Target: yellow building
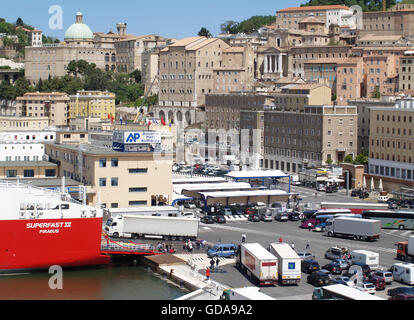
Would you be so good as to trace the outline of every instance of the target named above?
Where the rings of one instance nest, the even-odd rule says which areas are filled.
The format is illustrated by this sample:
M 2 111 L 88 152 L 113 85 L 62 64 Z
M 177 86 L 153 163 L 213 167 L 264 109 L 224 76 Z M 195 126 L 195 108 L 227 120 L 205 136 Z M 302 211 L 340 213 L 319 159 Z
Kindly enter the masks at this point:
M 99 118 L 103 120 L 109 118 L 108 114 L 115 119 L 115 94 L 110 92 L 94 91 L 78 91 L 76 95 L 71 95 L 70 98 L 69 115 L 70 119 L 74 119 L 78 117 L 90 117 Z

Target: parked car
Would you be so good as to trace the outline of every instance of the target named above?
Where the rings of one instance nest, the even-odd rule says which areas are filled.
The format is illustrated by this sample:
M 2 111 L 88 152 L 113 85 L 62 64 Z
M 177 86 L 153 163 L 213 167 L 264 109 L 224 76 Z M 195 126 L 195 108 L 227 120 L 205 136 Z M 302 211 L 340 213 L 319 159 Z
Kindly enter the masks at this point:
M 330 283 L 330 278 L 328 274 L 322 271 L 313 271 L 308 275 L 307 280 L 308 283 L 313 285 L 316 286 L 320 286 L 329 285 Z
M 341 267 L 342 270 L 345 270 L 349 268 L 350 264 L 351 264 L 349 260 L 340 258 L 341 259 L 335 259 L 332 261 L 338 263 Z
M 299 252 L 296 254 L 300 257 L 301 261 L 306 260 L 313 260 L 315 259 L 315 255 L 309 252 Z
M 397 288 L 390 289 L 387 291 L 387 295 L 393 297 L 399 294 L 403 294 L 414 295 L 414 287 L 395 287 Z
M 376 293 L 376 289 L 374 284 L 368 282 L 358 283 L 358 281 L 354 287 L 355 288 L 359 290 L 370 294 L 374 294 Z
M 336 246 L 328 249 L 325 253 L 325 258 L 328 259 L 332 260 L 344 258 L 344 256 L 348 257 L 349 256 L 349 252 L 347 248 L 345 247 Z
M 378 270 L 374 272 L 373 275 L 383 278 L 386 284 L 391 284 L 393 280 L 393 276 L 392 272 L 385 270 Z
M 273 221 L 273 216 L 271 211 L 269 210 L 262 210 L 264 211 L 259 214 L 261 220 L 265 222 L 269 222 Z
M 358 266 L 360 266 L 362 270 L 365 277 L 367 277 L 372 271 L 370 267 L 366 264 L 353 262 L 350 267 L 350 268 L 355 265 Z
M 337 275 L 342 273 L 342 269 L 340 265 L 339 264 L 334 262 L 330 262 L 322 267 L 322 269 L 328 270 L 331 274 L 333 274 Z
M 242 207 L 240 206 L 234 206 L 230 207 L 231 210 L 233 215 L 244 215 L 244 211 Z
M 219 213 L 223 215 L 232 215 L 232 212 L 230 208 L 224 207 L 226 208 L 220 208 L 220 209 Z
M 325 191 L 327 193 L 334 193 L 338 191 L 338 188 L 336 186 L 330 185 L 331 186 L 326 186 Z
M 326 189 L 326 188 L 325 184 L 321 184 L 319 182 L 316 186 L 316 190 L 319 191 L 325 191 Z
M 302 260 L 301 267 L 301 271 L 305 273 L 309 274 L 314 271 L 318 271 L 320 270 L 320 266 L 318 262 L 314 260 Z
M 371 274 L 366 281 L 375 285 L 377 291 L 378 290 L 385 290 L 386 285 L 385 280 L 381 277 L 376 276 Z
M 388 204 L 388 208 L 391 209 L 398 209 L 398 204 L 395 202 L 391 202 L 389 203 Z
M 361 190 L 355 190 L 355 189 L 351 191 L 351 197 L 359 197 Z
M 255 213 L 256 214 L 250 214 L 248 217 L 248 221 L 256 222 L 260 222 L 260 217 L 259 215 Z
M 228 257 L 232 258 L 236 256 L 238 248 L 237 248 L 236 244 L 217 244 L 212 247 L 207 251 L 207 255 L 209 258 L 216 257 L 223 257 L 227 258 Z
M 191 218 L 196 218 L 196 215 L 192 212 L 183 212 L 182 215 L 182 217 Z
M 288 221 L 289 217 L 287 212 L 285 211 L 279 211 L 275 213 L 275 220 L 279 221 L 280 222 L 284 221 Z
M 296 211 L 293 211 L 288 213 L 288 220 L 291 221 L 299 221 L 300 219 L 300 212 Z
M 207 224 L 214 224 L 214 217 L 210 215 L 207 215 L 203 216 L 200 218 L 200 222 Z
M 222 215 L 218 215 L 214 216 L 214 222 L 221 224 L 227 223 L 226 222 L 226 218 Z
M 350 278 L 346 276 L 339 276 L 341 277 L 334 278 L 331 282 L 334 284 L 342 284 L 348 286 L 350 285 Z
M 414 295 L 410 294 L 406 294 L 402 293 L 400 294 L 398 294 L 393 296 L 388 299 L 389 300 L 414 300 Z
M 196 209 L 196 205 L 192 202 L 187 201 L 185 202 L 184 203 L 184 207 L 190 209 Z

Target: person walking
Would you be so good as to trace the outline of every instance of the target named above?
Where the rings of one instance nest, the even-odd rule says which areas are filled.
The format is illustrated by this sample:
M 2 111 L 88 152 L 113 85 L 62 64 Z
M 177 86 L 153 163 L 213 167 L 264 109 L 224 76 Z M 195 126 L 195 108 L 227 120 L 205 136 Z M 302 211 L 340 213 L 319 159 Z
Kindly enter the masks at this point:
M 312 223 L 310 221 L 308 224 L 308 231 L 310 232 L 312 227 Z
M 216 257 L 216 261 L 215 270 L 219 270 L 219 257 Z
M 210 267 L 211 271 L 215 272 L 214 271 L 214 267 L 215 263 L 213 257 L 210 261 Z
M 205 273 L 206 277 L 206 280 L 209 280 L 210 276 L 210 270 L 207 266 Z
M 291 246 L 294 251 L 295 249 L 295 245 L 293 241 L 291 245 Z
M 283 242 L 283 238 L 281 236 L 279 239 L 279 243 L 282 243 Z
M 242 234 L 242 243 L 245 243 L 246 241 L 246 235 L 244 234 Z
M 310 249 L 310 245 L 309 240 L 307 240 L 306 247 L 307 251 L 308 250 Z

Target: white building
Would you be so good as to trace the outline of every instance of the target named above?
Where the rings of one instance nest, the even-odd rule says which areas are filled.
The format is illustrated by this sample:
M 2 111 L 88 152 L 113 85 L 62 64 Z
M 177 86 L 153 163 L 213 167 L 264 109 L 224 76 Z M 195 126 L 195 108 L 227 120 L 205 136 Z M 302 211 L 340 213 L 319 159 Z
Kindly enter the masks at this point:
M 56 132 L 48 131 L 37 131 L 21 132 L 15 131 L 17 132 L 0 132 L 0 161 L 41 161 L 45 153 L 43 142 L 55 142 L 56 138 Z
M 342 26 L 348 25 L 346 26 L 354 27 L 356 24 L 356 15 L 354 15 L 352 9 L 336 8 L 335 9 L 331 9 L 327 10 L 326 15 L 326 28 L 330 28 L 328 27 L 333 24 L 335 25 Z

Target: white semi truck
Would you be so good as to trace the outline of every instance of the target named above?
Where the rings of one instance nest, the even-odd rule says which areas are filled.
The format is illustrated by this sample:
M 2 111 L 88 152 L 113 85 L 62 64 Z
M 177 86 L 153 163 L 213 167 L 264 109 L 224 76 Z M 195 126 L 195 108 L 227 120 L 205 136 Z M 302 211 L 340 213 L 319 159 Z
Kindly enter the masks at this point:
M 276 257 L 258 243 L 242 243 L 239 247 L 236 263 L 237 268 L 246 274 L 251 280 L 253 282 L 260 286 L 265 285 L 275 285 L 278 280 L 278 261 Z
M 104 229 L 110 237 L 114 237 L 131 238 L 135 239 L 145 237 L 163 238 L 165 241 L 174 240 L 180 240 L 189 239 L 194 240 L 198 237 L 199 227 L 199 218 L 193 218 L 169 217 L 120 214 L 115 217 L 108 219 Z
M 381 221 L 377 220 L 365 219 L 349 217 L 337 217 L 327 221 L 325 229 L 325 234 L 331 237 L 342 237 L 351 238 L 355 240 L 361 240 L 372 241 L 380 238 L 381 231 Z
M 293 250 L 289 244 L 285 243 L 271 243 L 270 246 L 270 252 L 276 256 L 278 260 L 278 269 L 279 283 L 284 284 L 298 284 L 301 279 L 301 260 L 297 253 Z
M 178 217 L 182 215 L 179 209 L 172 206 L 153 206 L 151 207 L 140 207 L 132 208 L 134 207 L 124 208 L 111 208 L 105 209 L 110 215 L 112 218 L 122 214 L 156 216 Z

